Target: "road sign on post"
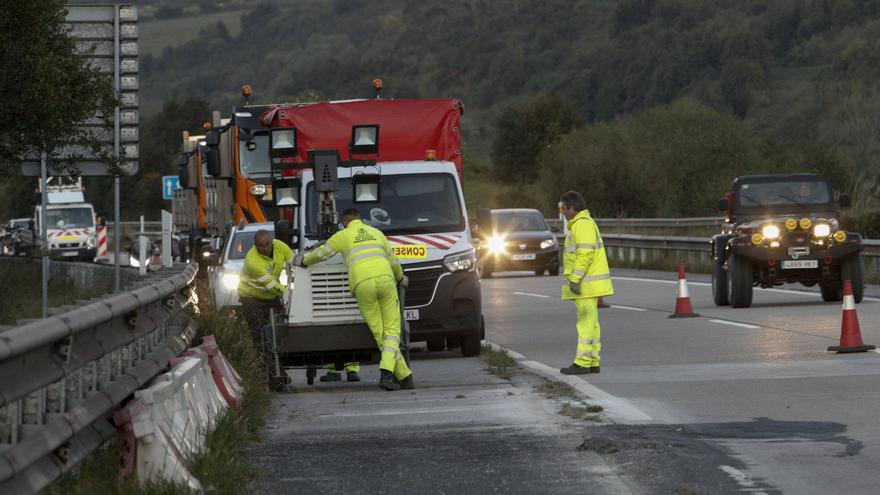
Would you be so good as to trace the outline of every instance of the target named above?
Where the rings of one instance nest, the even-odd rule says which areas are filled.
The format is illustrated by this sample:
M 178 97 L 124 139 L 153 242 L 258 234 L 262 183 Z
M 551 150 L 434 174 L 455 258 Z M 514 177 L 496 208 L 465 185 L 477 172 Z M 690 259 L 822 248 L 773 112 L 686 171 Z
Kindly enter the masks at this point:
M 180 189 L 179 180 L 179 176 L 162 176 L 162 195 L 164 200 L 169 200 L 173 199 L 173 191 Z

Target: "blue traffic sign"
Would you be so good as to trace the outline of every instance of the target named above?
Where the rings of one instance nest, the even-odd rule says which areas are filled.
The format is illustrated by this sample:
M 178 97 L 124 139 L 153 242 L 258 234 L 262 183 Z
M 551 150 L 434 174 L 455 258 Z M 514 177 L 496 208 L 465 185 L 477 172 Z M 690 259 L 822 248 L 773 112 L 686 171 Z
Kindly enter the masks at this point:
M 169 200 L 173 198 L 173 191 L 180 189 L 179 178 L 178 176 L 163 176 L 162 181 L 162 194 L 164 200 Z

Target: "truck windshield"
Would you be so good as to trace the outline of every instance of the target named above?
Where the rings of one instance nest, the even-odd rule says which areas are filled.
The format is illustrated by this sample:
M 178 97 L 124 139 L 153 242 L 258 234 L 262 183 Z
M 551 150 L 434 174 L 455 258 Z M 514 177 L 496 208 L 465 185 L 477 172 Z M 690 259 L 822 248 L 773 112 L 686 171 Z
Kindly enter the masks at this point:
M 248 143 L 239 141 L 239 151 L 240 167 L 242 176 L 246 178 L 259 177 L 265 178 L 271 176 L 271 169 L 268 150 L 268 135 L 265 133 L 255 133 L 251 142 L 251 150 L 248 149 Z
M 390 235 L 443 232 L 458 232 L 465 229 L 465 220 L 462 213 L 462 207 L 454 178 L 448 174 L 439 173 L 431 174 L 391 175 L 382 177 L 381 192 L 381 203 L 353 205 L 352 200 L 352 189 L 351 180 L 347 178 L 339 178 L 339 191 L 335 194 L 338 214 L 349 208 L 357 208 L 364 222 L 377 228 Z M 307 235 L 317 235 L 317 206 L 318 198 L 312 181 L 307 188 Z
M 804 181 L 766 182 L 745 183 L 740 185 L 738 193 L 738 206 L 747 208 L 791 206 L 803 206 L 827 204 L 831 202 L 831 193 L 829 185 L 823 181 L 808 180 Z
M 492 216 L 495 229 L 500 232 L 525 231 L 547 231 L 549 229 L 542 216 L 536 212 L 495 212 Z
M 79 208 L 67 208 L 49 209 L 47 212 L 47 228 L 51 229 L 58 228 L 89 228 L 94 227 L 94 221 L 91 208 L 77 207 Z

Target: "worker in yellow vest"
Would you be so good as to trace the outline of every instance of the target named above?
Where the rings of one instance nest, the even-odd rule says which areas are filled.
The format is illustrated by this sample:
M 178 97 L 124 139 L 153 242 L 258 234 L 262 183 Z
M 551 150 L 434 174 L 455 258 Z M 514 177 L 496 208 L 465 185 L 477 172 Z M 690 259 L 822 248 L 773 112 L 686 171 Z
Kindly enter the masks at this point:
M 573 300 L 577 310 L 577 327 L 578 339 L 577 350 L 574 361 L 570 366 L 560 369 L 561 374 L 576 375 L 600 372 L 600 327 L 598 319 L 598 298 L 610 296 L 614 293 L 603 241 L 596 222 L 591 218 L 582 194 L 570 190 L 561 196 L 562 212 L 567 221 L 568 233 L 565 240 L 563 259 L 564 277 L 561 298 L 565 300 Z
M 344 228 L 332 236 L 322 245 L 305 255 L 299 254 L 294 259 L 294 265 L 308 266 L 330 258 L 336 253 L 341 252 L 348 270 L 349 288 L 357 300 L 359 308 L 381 351 L 379 386 L 385 390 L 413 389 L 414 385 L 412 374 L 400 350 L 401 336 L 401 321 L 400 303 L 398 299 L 397 282 L 405 287 L 408 283 L 401 266 L 383 233 L 374 227 L 364 224 L 356 208 L 343 211 L 342 219 Z

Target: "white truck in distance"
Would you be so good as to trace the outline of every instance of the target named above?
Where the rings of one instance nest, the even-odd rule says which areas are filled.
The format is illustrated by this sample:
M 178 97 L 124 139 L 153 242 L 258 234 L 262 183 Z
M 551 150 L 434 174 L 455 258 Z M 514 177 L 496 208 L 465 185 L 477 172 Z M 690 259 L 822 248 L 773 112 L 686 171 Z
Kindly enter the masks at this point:
M 46 224 L 47 228 L 47 247 L 53 257 L 89 261 L 93 261 L 96 255 L 97 237 L 96 219 L 93 206 L 85 201 L 82 190 L 81 181 L 73 184 L 56 184 L 47 186 L 47 195 L 48 199 Z M 38 204 L 34 211 L 34 239 L 40 239 L 42 222 L 41 208 Z

